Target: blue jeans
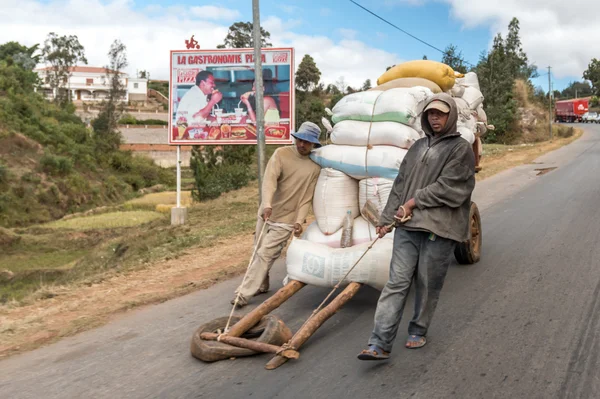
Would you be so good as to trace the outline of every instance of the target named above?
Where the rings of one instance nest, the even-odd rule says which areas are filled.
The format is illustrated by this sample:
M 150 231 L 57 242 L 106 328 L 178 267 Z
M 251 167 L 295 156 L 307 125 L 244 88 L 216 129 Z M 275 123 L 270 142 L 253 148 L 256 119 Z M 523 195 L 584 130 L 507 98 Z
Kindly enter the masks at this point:
M 374 323 L 374 329 L 369 340 L 369 345 L 376 345 L 387 352 L 391 352 L 411 285 L 414 279 L 416 286 L 415 306 L 413 319 L 409 322 L 408 335 L 425 336 L 435 310 L 456 243 L 455 241 L 437 236 L 433 236 L 429 232 L 409 231 L 398 228 L 395 230 L 394 243 L 389 275 L 389 279 L 381 293 L 377 306 Z

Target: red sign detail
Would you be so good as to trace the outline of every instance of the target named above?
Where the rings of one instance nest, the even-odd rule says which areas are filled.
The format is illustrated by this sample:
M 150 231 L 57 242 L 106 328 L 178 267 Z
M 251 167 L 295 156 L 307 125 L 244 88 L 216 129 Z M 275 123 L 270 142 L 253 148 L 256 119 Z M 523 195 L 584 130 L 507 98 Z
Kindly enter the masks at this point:
M 191 40 L 185 40 L 186 48 L 189 49 L 200 49 L 200 45 L 198 43 L 194 38 L 194 35 L 192 35 L 190 39 Z

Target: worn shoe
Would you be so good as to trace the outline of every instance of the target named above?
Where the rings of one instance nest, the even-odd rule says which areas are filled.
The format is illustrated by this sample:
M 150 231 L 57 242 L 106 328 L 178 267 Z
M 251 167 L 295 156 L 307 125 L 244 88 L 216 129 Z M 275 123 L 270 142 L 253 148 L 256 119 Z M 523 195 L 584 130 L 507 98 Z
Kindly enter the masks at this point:
M 248 303 L 246 299 L 241 295 L 235 297 L 229 302 L 233 305 L 236 305 L 236 308 L 241 308 L 245 307 Z M 236 302 L 236 297 L 237 299 L 237 305 Z
M 255 296 L 258 295 L 260 295 L 268 292 L 270 287 L 270 279 L 268 274 L 263 281 L 261 285 L 255 294 Z

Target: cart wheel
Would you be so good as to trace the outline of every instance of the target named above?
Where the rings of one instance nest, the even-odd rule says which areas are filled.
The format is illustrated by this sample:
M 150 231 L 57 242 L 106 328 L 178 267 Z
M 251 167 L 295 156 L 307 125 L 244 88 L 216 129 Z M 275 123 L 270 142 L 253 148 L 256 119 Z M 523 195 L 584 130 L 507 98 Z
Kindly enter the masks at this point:
M 458 244 L 457 245 L 454 252 L 456 260 L 461 264 L 473 264 L 479 261 L 481 257 L 482 235 L 481 220 L 479 211 L 477 206 L 473 201 L 471 204 L 469 221 L 470 225 L 469 234 L 469 240 Z
M 197 329 L 192 338 L 191 347 L 191 352 L 194 357 L 205 362 L 211 362 L 228 359 L 234 357 L 241 357 L 254 355 L 259 353 L 250 349 L 240 348 L 217 341 L 208 341 L 200 339 L 200 335 L 205 332 L 210 332 L 214 333 L 225 328 L 228 317 L 221 317 L 204 324 Z M 265 315 L 258 324 L 241 337 L 246 338 L 257 338 L 256 342 L 266 343 L 279 346 L 289 341 L 292 336 L 291 330 L 278 318 L 272 315 Z M 232 325 L 238 322 L 241 318 L 233 316 L 232 319 Z

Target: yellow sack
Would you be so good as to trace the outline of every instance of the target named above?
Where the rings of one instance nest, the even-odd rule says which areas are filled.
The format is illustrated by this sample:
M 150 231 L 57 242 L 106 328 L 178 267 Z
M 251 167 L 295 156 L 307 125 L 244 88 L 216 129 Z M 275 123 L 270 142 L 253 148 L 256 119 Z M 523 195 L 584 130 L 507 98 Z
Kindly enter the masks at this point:
M 410 88 L 418 86 L 429 88 L 432 92 L 437 94 L 442 92 L 441 88 L 435 83 L 429 80 L 421 78 L 399 78 L 387 82 L 370 89 L 368 91 L 384 91 L 395 88 Z
M 394 66 L 379 77 L 377 84 L 381 85 L 395 79 L 404 78 L 421 78 L 429 80 L 437 84 L 444 92 L 449 90 L 454 86 L 456 77 L 461 77 L 461 74 L 455 74 L 454 70 L 449 66 L 435 61 L 427 60 L 416 60 L 407 62 Z

